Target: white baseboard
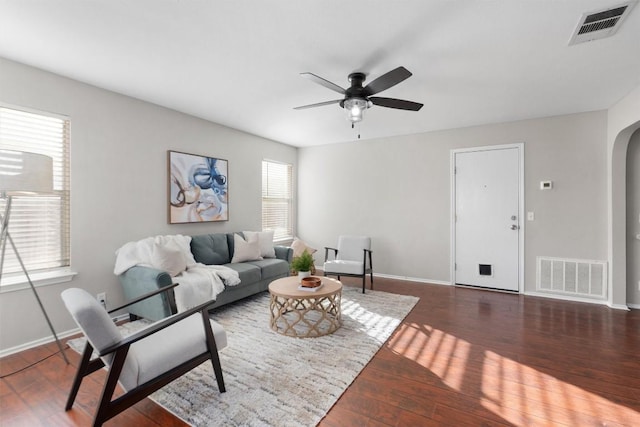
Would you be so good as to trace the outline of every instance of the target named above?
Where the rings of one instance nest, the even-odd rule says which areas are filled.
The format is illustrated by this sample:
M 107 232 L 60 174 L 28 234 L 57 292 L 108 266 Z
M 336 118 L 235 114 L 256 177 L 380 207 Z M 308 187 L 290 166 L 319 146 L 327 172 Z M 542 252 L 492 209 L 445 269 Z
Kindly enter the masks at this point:
M 428 279 L 418 278 L 406 276 L 389 275 L 389 274 L 374 273 L 373 276 L 376 277 L 385 278 L 415 282 L 420 283 L 442 285 L 451 285 L 451 283 L 447 281 Z M 323 274 L 323 270 L 316 267 L 316 275 Z
M 613 309 L 617 309 L 624 310 L 628 311 L 629 309 L 626 305 L 610 304 L 605 300 L 598 300 L 573 296 L 564 295 L 558 294 L 548 294 L 534 291 L 533 291 L 523 293 L 528 296 L 540 297 L 559 300 L 587 303 L 602 305 L 605 305 Z
M 2 350 L 0 350 L 0 358 L 23 351 L 43 345 L 56 341 L 53 335 L 49 335 L 49 336 L 13 347 Z M 62 332 L 56 333 L 64 349 L 64 344 L 63 339 L 72 336 L 81 332 L 79 328 L 76 328 Z M 114 318 L 115 321 L 119 322 L 123 320 L 127 320 L 130 316 L 127 314 L 123 314 Z
M 383 274 L 375 274 L 374 272 L 374 277 L 388 278 L 391 279 L 402 280 L 420 283 L 431 284 L 441 285 L 445 285 L 450 286 L 451 282 L 438 280 L 418 278 L 406 276 L 402 276 Z
M 627 311 L 630 309 L 640 309 L 640 304 L 630 304 L 626 305 L 614 304 L 609 304 L 608 301 L 602 300 L 597 300 L 586 298 L 582 298 L 574 296 L 569 296 L 554 294 L 548 294 L 532 291 L 526 291 L 519 293 L 523 295 L 568 301 L 589 303 L 601 305 L 605 305 L 613 309 L 623 310 Z M 438 280 L 418 278 L 413 277 L 374 273 L 374 278 L 377 277 L 408 281 L 420 283 L 442 285 L 451 286 L 451 282 Z M 315 269 L 320 272 L 316 274 L 322 274 L 324 270 L 317 268 Z
M 628 305 L 614 304 L 607 304 L 610 308 L 615 309 L 623 310 L 628 311 L 630 310 L 630 307 Z

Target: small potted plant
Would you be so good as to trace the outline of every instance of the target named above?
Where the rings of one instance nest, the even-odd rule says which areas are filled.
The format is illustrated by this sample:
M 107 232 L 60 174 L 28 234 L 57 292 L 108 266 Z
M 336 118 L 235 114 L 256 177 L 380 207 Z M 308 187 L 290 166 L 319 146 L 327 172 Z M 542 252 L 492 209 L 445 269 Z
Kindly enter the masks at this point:
M 305 249 L 303 253 L 299 256 L 293 258 L 291 264 L 291 270 L 296 271 L 300 279 L 307 277 L 311 275 L 311 271 L 314 264 L 314 260 L 311 254 Z

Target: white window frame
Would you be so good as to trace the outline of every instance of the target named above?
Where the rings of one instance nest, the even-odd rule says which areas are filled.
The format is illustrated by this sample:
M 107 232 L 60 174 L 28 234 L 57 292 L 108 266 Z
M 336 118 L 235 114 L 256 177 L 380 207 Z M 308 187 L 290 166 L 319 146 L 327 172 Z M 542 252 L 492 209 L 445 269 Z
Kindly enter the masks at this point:
M 265 159 L 263 159 L 262 164 L 262 230 L 267 231 L 274 230 L 274 242 L 281 243 L 293 240 L 294 234 L 294 192 L 293 165 L 288 163 Z M 270 219 L 268 209 L 270 204 L 278 204 L 285 209 L 285 218 L 274 218 L 273 210 Z M 269 179 L 279 179 L 278 174 L 282 175 L 282 168 L 286 168 L 285 175 L 285 189 L 280 185 L 276 184 L 275 188 L 269 184 Z M 280 227 L 275 226 L 274 222 L 282 224 L 284 221 L 284 225 Z M 269 167 L 274 168 L 274 173 L 269 173 Z
M 78 273 L 71 270 L 70 261 L 70 141 L 70 121 L 67 116 L 16 106 L 0 102 L 1 113 L 6 113 L 4 123 L 0 118 L 0 148 L 21 151 L 27 151 L 51 156 L 54 160 L 54 199 L 59 196 L 59 201 L 51 201 L 52 197 L 48 195 L 50 206 L 54 206 L 52 217 L 48 222 L 55 224 L 51 230 L 57 244 L 56 255 L 43 263 L 40 254 L 38 260 L 40 267 L 35 267 L 21 244 L 19 237 L 14 237 L 14 242 L 25 264 L 32 282 L 37 286 L 44 286 L 69 281 Z M 21 268 L 15 268 L 15 256 L 11 244 L 7 242 L 5 253 L 5 264 L 0 283 L 0 293 L 15 291 L 28 288 L 28 280 Z M 53 138 L 47 137 L 47 141 L 54 140 L 54 145 L 29 133 L 34 131 L 36 125 L 24 131 L 8 130 L 12 123 L 17 123 L 9 115 L 18 120 L 22 116 L 37 115 L 48 121 L 53 119 L 56 126 L 60 126 L 60 131 L 55 133 Z M 16 208 L 20 203 L 20 196 L 14 196 L 9 224 L 9 232 L 16 236 L 11 230 L 20 220 L 20 213 Z M 0 208 L 4 214 L 4 201 L 0 201 Z M 14 264 L 13 272 L 8 266 L 7 262 Z

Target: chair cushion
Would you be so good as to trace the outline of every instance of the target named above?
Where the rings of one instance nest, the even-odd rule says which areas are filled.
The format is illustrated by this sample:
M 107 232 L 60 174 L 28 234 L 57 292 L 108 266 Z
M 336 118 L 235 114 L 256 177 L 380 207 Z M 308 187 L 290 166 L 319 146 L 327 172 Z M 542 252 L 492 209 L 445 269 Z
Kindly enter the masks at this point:
M 334 274 L 364 274 L 363 262 L 340 260 L 334 260 L 332 261 L 328 261 L 324 263 L 324 270 L 325 274 L 333 273 Z
M 70 288 L 63 291 L 61 294 L 63 301 L 69 312 L 95 350 L 99 352 L 111 345 L 121 341 L 122 335 L 106 311 L 93 296 L 83 289 L 75 288 Z M 110 365 L 112 356 L 102 357 L 104 364 Z
M 120 379 L 120 383 L 125 390 L 129 390 L 154 378 L 188 360 L 201 354 L 207 350 L 205 333 L 201 314 L 197 313 L 131 345 Z M 218 351 L 225 348 L 227 344 L 227 338 L 225 330 L 217 322 L 210 320 Z
M 361 264 L 364 257 L 364 249 L 370 250 L 371 244 L 371 240 L 369 237 L 361 236 L 339 236 L 337 260 L 359 261 Z

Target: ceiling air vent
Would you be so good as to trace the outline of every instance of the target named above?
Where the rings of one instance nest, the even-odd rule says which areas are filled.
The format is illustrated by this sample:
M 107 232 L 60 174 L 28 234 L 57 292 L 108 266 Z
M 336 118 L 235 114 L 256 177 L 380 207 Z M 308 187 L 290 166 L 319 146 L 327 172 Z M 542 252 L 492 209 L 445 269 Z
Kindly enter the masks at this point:
M 617 31 L 623 21 L 629 14 L 637 2 L 637 0 L 632 0 L 614 7 L 583 14 L 570 40 L 569 45 L 595 40 L 611 36 Z

